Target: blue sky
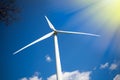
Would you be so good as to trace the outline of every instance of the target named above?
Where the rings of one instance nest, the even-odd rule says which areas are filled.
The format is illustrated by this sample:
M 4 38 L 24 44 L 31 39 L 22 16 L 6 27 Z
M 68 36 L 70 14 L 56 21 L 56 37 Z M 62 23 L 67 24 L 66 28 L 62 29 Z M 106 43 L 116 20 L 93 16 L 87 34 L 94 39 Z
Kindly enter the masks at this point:
M 22 51 L 18 54 L 17 55 L 13 55 L 13 51 L 14 52 L 24 46 L 37 39 L 50 32 L 51 32 L 51 29 L 50 29 L 44 16 L 47 16 L 53 24 L 54 25 L 56 29 L 64 30 L 75 31 L 87 32 L 97 34 L 102 36 L 99 37 L 94 37 L 82 35 L 77 35 L 59 34 L 58 37 L 60 52 L 63 75 L 63 76 L 65 80 L 101 80 L 119 80 L 120 78 L 120 36 L 119 38 L 120 30 L 120 25 L 117 20 L 120 20 L 117 15 L 118 18 L 113 18 L 117 16 L 116 15 L 112 16 L 109 16 L 109 13 L 113 13 L 108 10 L 107 12 L 107 10 L 110 6 L 106 4 L 107 6 L 108 7 L 105 6 L 104 1 L 92 0 L 94 1 L 86 0 L 31 0 L 20 0 L 22 1 L 18 1 L 18 5 L 21 7 L 20 20 L 13 24 L 9 26 L 8 27 L 1 23 L 0 24 L 0 76 L 0 80 L 55 80 L 55 75 L 56 71 L 55 64 L 54 45 L 53 36 L 32 46 Z

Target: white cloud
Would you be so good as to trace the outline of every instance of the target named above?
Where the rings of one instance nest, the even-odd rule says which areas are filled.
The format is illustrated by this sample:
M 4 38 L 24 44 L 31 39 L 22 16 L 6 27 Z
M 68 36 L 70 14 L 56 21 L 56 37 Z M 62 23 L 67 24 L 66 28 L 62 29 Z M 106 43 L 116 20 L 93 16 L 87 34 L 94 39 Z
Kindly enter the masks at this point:
M 118 65 L 116 64 L 111 64 L 109 69 L 111 70 L 115 70 L 116 69 Z
M 109 65 L 109 63 L 104 63 L 106 64 L 101 64 L 100 69 L 103 69 L 108 67 Z
M 117 74 L 114 78 L 113 80 L 120 80 L 120 74 Z
M 107 62 L 105 64 L 101 64 L 100 69 L 104 69 L 107 68 L 111 70 L 115 70 L 118 66 L 119 65 L 114 63 L 110 64 Z
M 70 72 L 64 72 L 63 75 L 63 80 L 90 80 L 90 77 L 91 71 L 86 72 L 82 72 L 80 73 L 77 69 L 76 71 Z M 35 74 L 31 77 L 24 77 L 19 80 L 43 80 L 41 76 L 40 78 L 38 74 L 39 73 Z M 53 75 L 47 78 L 47 80 L 57 80 L 56 77 L 56 75 L 54 73 Z
M 52 60 L 50 56 L 48 55 L 46 56 L 45 57 L 47 62 L 51 62 Z
M 42 80 L 42 78 L 37 77 L 39 76 L 34 76 L 32 77 L 31 77 L 27 80 Z
M 26 77 L 19 79 L 22 80 L 42 80 L 42 78 L 40 78 L 37 76 L 31 76 L 33 77 L 27 78 Z
M 22 80 L 28 80 L 28 79 L 24 77 L 25 78 L 19 79 Z
M 36 71 L 32 77 L 24 77 L 19 80 L 43 80 L 41 79 L 43 78 L 39 77 L 39 73 L 37 72 Z
M 90 71 L 86 72 L 84 72 L 80 73 L 77 69 L 76 71 L 70 72 L 64 72 L 63 75 L 63 80 L 90 80 L 90 74 L 91 72 Z M 57 80 L 56 77 L 55 73 L 54 75 L 50 76 L 47 80 Z

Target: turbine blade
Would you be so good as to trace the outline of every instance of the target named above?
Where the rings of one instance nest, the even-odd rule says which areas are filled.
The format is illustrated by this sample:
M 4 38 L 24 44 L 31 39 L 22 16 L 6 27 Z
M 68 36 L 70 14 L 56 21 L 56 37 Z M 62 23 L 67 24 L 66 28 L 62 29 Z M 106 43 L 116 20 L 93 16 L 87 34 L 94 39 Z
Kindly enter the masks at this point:
M 60 59 L 59 49 L 58 42 L 57 35 L 54 35 L 54 39 L 55 49 L 55 53 L 56 63 L 57 75 L 57 80 L 62 80 L 62 72 Z
M 51 32 L 38 39 L 34 41 L 20 49 L 13 53 L 14 55 L 27 48 L 35 44 L 36 43 L 37 43 L 53 35 L 54 33 L 55 32 Z
M 53 25 L 47 17 L 46 15 L 45 17 L 50 28 L 55 31 L 56 30 Z
M 97 37 L 101 35 L 92 34 L 90 33 L 78 32 L 66 31 L 58 30 L 56 31 L 60 33 L 73 34 L 77 34 L 86 35 L 93 36 L 97 36 Z

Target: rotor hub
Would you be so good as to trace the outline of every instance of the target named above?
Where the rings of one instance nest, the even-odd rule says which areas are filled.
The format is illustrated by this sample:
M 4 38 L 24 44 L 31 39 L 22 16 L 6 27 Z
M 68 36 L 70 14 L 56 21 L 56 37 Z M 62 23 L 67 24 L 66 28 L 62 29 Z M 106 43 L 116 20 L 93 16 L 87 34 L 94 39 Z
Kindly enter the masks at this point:
M 57 31 L 54 31 L 54 35 L 57 35 Z

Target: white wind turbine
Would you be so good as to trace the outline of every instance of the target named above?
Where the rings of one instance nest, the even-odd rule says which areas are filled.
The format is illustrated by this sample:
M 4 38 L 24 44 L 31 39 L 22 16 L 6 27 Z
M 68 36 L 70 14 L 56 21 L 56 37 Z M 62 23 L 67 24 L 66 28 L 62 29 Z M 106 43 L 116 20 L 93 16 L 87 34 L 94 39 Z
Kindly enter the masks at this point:
M 62 72 L 60 59 L 59 50 L 58 41 L 57 34 L 61 33 L 68 34 L 80 34 L 85 35 L 94 36 L 98 37 L 99 35 L 89 33 L 77 32 L 68 31 L 56 30 L 50 21 L 47 17 L 46 15 L 45 17 L 47 21 L 49 26 L 53 31 L 47 34 L 42 37 L 41 37 L 38 39 L 34 41 L 20 49 L 13 53 L 14 55 L 29 47 L 43 40 L 52 36 L 54 36 L 54 40 L 55 52 L 56 66 L 57 76 L 57 80 L 62 80 Z

